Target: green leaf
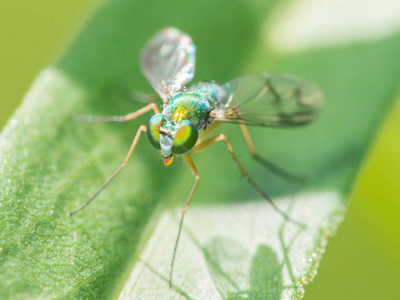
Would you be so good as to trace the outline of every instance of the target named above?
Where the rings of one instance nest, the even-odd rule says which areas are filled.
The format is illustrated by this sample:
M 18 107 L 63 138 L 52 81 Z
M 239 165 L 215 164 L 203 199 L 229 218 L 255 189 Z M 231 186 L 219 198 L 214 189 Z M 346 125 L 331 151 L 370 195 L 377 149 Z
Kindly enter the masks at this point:
M 107 2 L 97 10 L 57 62 L 42 72 L 16 113 L 3 131 L 0 142 L 0 215 L 0 299 L 49 298 L 125 298 L 161 299 L 170 298 L 235 299 L 247 297 L 258 299 L 293 299 L 302 297 L 303 286 L 314 277 L 329 235 L 335 232 L 346 206 L 346 198 L 373 136 L 393 99 L 400 79 L 400 62 L 397 58 L 400 41 L 400 34 L 378 40 L 340 45 L 288 54 L 275 50 L 264 41 L 263 27 L 273 8 L 273 4 L 254 0 L 186 1 L 139 1 L 116 0 Z M 308 224 L 304 230 L 283 220 L 279 214 L 262 200 L 241 175 L 223 145 L 216 145 L 193 157 L 202 178 L 186 217 L 175 266 L 174 285 L 170 290 L 167 282 L 180 213 L 194 180 L 189 170 L 178 160 L 167 168 L 162 165 L 157 151 L 142 137 L 129 165 L 91 205 L 73 217 L 66 216 L 90 197 L 122 162 L 139 125 L 147 123 L 148 115 L 127 124 L 82 124 L 73 122 L 69 117 L 72 112 L 98 115 L 122 115 L 140 108 L 140 104 L 127 101 L 126 89 L 150 92 L 151 88 L 139 71 L 138 55 L 146 40 L 165 26 L 175 26 L 190 34 L 197 45 L 196 81 L 212 79 L 222 83 L 248 72 L 268 71 L 293 73 L 319 84 L 326 97 L 326 105 L 320 118 L 313 125 L 298 129 L 284 130 L 252 128 L 251 134 L 261 155 L 294 172 L 308 174 L 307 184 L 294 184 L 275 177 L 251 159 L 236 126 L 228 125 L 222 128 L 251 176 L 293 218 Z

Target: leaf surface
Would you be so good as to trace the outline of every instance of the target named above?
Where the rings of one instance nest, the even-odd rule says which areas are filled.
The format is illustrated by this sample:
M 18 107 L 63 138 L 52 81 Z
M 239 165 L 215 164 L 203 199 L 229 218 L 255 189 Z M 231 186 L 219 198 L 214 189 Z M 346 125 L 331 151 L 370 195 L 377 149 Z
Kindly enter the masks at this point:
M 287 54 L 277 52 L 264 42 L 262 26 L 270 15 L 273 5 L 256 1 L 231 0 L 215 1 L 139 1 L 116 0 L 105 2 L 92 16 L 57 62 L 41 73 L 19 109 L 1 134 L 0 147 L 0 215 L 0 298 L 8 299 L 44 298 L 87 298 L 156 299 L 175 298 L 212 299 L 237 299 L 243 297 L 258 299 L 295 299 L 302 296 L 304 284 L 313 279 L 329 235 L 334 233 L 344 213 L 347 197 L 371 141 L 394 96 L 399 80 L 400 63 L 397 59 L 400 38 L 398 34 L 384 39 Z M 245 73 L 260 71 L 291 73 L 317 83 L 325 94 L 326 105 L 319 119 L 310 126 L 287 130 L 252 128 L 251 132 L 260 155 L 293 172 L 307 174 L 306 184 L 294 184 L 276 177 L 251 159 L 238 129 L 232 125 L 221 127 L 253 179 L 293 218 L 308 224 L 304 231 L 286 221 L 263 201 L 240 174 L 224 146 L 217 144 L 192 157 L 202 177 L 187 216 L 176 262 L 173 290 L 168 287 L 167 281 L 180 212 L 194 179 L 189 171 L 180 160 L 167 168 L 162 165 L 157 151 L 142 137 L 128 167 L 90 206 L 72 218 L 66 214 L 88 199 L 122 162 L 139 125 L 145 124 L 150 116 L 145 116 L 127 124 L 83 124 L 74 122 L 68 117 L 72 113 L 103 115 L 125 114 L 142 107 L 127 100 L 126 90 L 152 91 L 139 71 L 138 60 L 140 49 L 158 29 L 172 25 L 190 34 L 197 47 L 196 81 L 212 79 L 223 83 Z

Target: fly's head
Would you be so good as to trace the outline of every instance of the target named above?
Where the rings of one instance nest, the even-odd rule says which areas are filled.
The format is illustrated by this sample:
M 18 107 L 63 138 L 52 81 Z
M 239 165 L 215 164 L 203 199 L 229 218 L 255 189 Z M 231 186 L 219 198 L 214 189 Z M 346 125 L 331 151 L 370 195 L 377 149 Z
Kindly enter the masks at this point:
M 194 123 L 188 120 L 183 120 L 177 124 L 173 122 L 168 121 L 162 113 L 152 115 L 147 125 L 147 136 L 150 142 L 153 146 L 161 151 L 163 162 L 166 166 L 172 163 L 175 154 L 184 154 L 190 151 L 196 143 L 198 138 L 198 131 Z

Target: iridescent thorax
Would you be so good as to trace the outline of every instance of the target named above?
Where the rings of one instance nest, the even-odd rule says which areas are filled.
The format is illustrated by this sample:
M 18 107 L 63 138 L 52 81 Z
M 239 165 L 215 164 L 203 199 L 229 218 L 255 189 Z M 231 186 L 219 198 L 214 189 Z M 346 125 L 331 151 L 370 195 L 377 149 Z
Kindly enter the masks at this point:
M 222 98 L 223 92 L 221 87 L 213 83 L 198 83 L 186 91 L 178 93 L 171 99 L 163 110 L 163 113 L 167 120 L 171 121 L 173 123 L 178 124 L 184 120 L 188 120 L 194 123 L 198 130 L 209 124 L 207 118 L 209 117 L 209 113 L 215 108 L 220 107 L 219 103 Z
M 163 113 L 167 121 L 173 124 L 179 124 L 184 120 L 188 120 L 195 124 L 197 129 L 201 129 L 206 120 L 208 114 L 212 109 L 210 102 L 205 99 L 203 95 L 193 92 L 183 92 L 175 95 L 170 101 L 166 107 L 163 111 Z
M 220 108 L 224 93 L 220 86 L 214 83 L 207 83 L 201 82 L 184 91 L 176 93 L 164 106 L 162 113 L 156 115 L 151 118 L 148 125 L 150 134 L 148 136 L 153 145 L 160 150 L 163 157 L 164 164 L 168 165 L 172 162 L 173 154 L 179 154 L 186 153 L 196 144 L 199 131 L 207 126 L 213 119 L 210 115 L 211 111 L 217 108 Z

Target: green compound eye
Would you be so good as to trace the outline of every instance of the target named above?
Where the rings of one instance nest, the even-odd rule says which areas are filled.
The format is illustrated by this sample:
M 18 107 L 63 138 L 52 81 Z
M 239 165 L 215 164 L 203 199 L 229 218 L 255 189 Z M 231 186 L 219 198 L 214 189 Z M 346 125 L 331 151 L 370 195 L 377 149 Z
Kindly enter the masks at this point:
M 164 120 L 164 115 L 160 113 L 152 116 L 148 122 L 147 127 L 147 135 L 148 139 L 152 145 L 156 148 L 160 150 L 161 149 L 160 145 L 160 141 L 159 130 Z
M 172 152 L 176 154 L 183 154 L 191 150 L 196 143 L 198 138 L 198 132 L 196 127 L 193 123 L 188 120 L 184 120 L 176 133 L 174 141 L 173 140 Z

